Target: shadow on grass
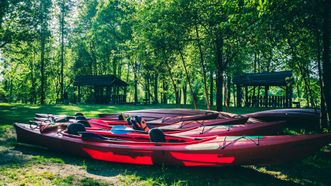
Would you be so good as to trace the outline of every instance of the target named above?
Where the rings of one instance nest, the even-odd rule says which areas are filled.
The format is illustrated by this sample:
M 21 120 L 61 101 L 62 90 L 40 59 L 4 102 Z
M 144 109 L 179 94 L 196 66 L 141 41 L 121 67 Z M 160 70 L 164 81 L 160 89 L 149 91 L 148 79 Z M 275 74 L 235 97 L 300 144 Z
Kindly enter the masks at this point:
M 290 178 L 285 180 L 267 172 L 262 172 L 250 167 L 227 167 L 219 168 L 197 167 L 184 167 L 162 166 L 147 166 L 123 164 L 112 163 L 93 160 L 93 159 L 78 157 L 50 151 L 46 149 L 28 145 L 17 144 L 13 150 L 17 151 L 27 156 L 33 157 L 27 160 L 17 160 L 11 162 L 7 162 L 7 166 L 12 163 L 14 167 L 17 163 L 21 164 L 38 163 L 62 163 L 82 167 L 89 173 L 95 175 L 107 177 L 122 176 L 124 180 L 132 175 L 139 180 L 152 180 L 157 183 L 169 185 L 175 183 L 182 183 L 185 185 L 246 185 L 297 185 L 297 183 Z M 284 166 L 282 167 L 277 167 L 278 171 L 285 172 L 290 175 L 297 168 L 293 167 Z M 16 159 L 19 159 L 25 156 L 15 156 Z M 314 168 L 309 166 L 304 169 L 311 169 Z M 317 168 L 311 171 L 321 171 Z M 307 183 L 314 183 L 314 181 L 307 181 Z M 320 182 L 324 184 L 326 182 Z M 2 156 L 1 151 L 0 156 Z
M 304 160 L 284 165 L 279 165 L 269 166 L 265 168 L 262 172 L 270 173 L 272 174 L 281 172 L 284 175 L 293 179 L 294 181 L 303 185 L 331 185 L 331 181 L 330 177 L 331 173 L 331 152 L 318 152 L 313 155 L 306 158 Z

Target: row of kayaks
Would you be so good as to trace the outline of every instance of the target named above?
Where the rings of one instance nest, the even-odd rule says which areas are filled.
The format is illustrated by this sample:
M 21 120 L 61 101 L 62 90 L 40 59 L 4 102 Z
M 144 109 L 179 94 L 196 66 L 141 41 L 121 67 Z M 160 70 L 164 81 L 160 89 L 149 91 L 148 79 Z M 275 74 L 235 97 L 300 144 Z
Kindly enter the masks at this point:
M 274 110 L 241 115 L 222 112 L 199 110 L 177 109 L 150 109 L 133 111 L 115 114 L 102 114 L 97 118 L 85 118 L 83 114 L 78 113 L 74 116 L 43 114 L 36 114 L 34 119 L 28 123 L 15 123 L 18 142 L 43 146 L 56 151 L 78 155 L 111 162 L 150 165 L 162 164 L 186 166 L 214 166 L 237 165 L 260 165 L 278 163 L 299 159 L 315 152 L 331 142 L 331 133 L 308 135 L 278 135 L 285 126 L 294 125 L 295 121 L 309 121 L 313 126 L 318 121 L 319 115 L 318 111 L 305 109 L 290 109 Z

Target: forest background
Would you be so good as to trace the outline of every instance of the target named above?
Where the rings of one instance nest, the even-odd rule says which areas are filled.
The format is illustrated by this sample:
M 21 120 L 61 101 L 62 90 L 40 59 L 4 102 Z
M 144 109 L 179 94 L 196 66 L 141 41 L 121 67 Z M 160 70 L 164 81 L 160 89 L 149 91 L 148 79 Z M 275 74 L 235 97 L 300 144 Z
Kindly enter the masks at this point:
M 67 93 L 71 102 L 76 102 L 77 90 L 73 84 L 76 75 L 103 75 L 112 74 L 130 84 L 126 90 L 127 102 L 138 103 L 148 98 L 152 103 L 205 105 L 208 109 L 215 104 L 217 110 L 222 110 L 223 106 L 235 106 L 236 89 L 233 84 L 233 78 L 237 75 L 245 73 L 292 71 L 294 83 L 293 90 L 294 100 L 300 102 L 302 107 L 320 108 L 322 112 L 322 125 L 328 126 L 331 110 L 330 49 L 330 0 L 234 0 L 230 1 L 224 0 L 142 0 L 136 1 L 117 0 L 0 0 L 0 99 L 4 102 L 16 102 L 36 104 L 49 104 L 60 103 Z M 83 102 L 93 102 L 93 89 L 83 88 Z M 249 87 L 249 94 L 255 96 L 264 95 L 265 90 L 259 87 Z M 271 87 L 269 91 L 270 95 L 283 95 L 285 90 L 280 87 Z

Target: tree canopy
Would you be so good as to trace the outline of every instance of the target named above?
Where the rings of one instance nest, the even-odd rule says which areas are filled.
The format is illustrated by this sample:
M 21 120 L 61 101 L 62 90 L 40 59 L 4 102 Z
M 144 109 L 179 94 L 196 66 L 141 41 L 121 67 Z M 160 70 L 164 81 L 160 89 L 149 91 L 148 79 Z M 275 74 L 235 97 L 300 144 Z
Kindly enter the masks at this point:
M 324 121 L 331 116 L 331 78 L 328 74 L 330 70 L 330 0 L 303 1 L 297 0 L 194 0 L 151 0 L 147 1 L 111 0 L 29 0 L 1 0 L 0 5 L 0 70 L 1 76 L 0 99 L 10 102 L 16 102 L 49 104 L 61 101 L 65 92 L 73 102 L 77 91 L 73 85 L 75 75 L 106 75 L 111 74 L 127 82 L 129 86 L 127 90 L 128 102 L 138 102 L 149 101 L 154 103 L 205 104 L 208 109 L 215 104 L 218 111 L 224 106 L 235 105 L 235 89 L 232 85 L 234 76 L 244 73 L 259 72 L 293 71 L 294 76 L 294 99 L 307 107 L 322 108 Z M 251 87 L 248 94 L 256 96 L 265 94 L 265 90 L 258 87 Z M 271 87 L 269 94 L 280 95 L 285 91 L 281 88 Z M 93 99 L 92 90 L 85 88 L 85 101 Z

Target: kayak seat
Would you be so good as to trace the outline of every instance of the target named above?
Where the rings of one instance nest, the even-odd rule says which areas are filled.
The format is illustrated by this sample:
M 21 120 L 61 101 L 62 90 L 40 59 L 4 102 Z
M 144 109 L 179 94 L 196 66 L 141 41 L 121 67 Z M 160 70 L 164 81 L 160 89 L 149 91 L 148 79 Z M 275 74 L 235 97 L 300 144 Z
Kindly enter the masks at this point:
M 107 140 L 110 139 L 101 135 L 90 132 L 82 132 L 81 135 L 82 135 L 82 139 L 85 140 Z
M 76 116 L 75 119 L 78 120 L 87 120 L 87 118 L 83 116 Z
M 78 135 L 82 132 L 85 132 L 86 130 L 83 124 L 78 123 L 75 123 L 68 125 L 67 129 L 67 133 L 70 134 L 74 135 Z
M 129 118 L 131 117 L 127 118 L 128 125 L 132 126 L 133 124 L 131 118 Z
M 69 120 L 69 118 L 67 117 L 60 117 L 55 119 L 55 118 L 50 117 L 49 120 L 53 120 L 53 122 L 68 122 Z
M 77 116 L 81 116 L 84 117 L 84 114 L 79 112 L 77 113 L 75 113 L 76 118 Z
M 136 130 L 142 130 L 146 132 L 149 132 L 150 129 L 153 128 L 150 124 L 146 123 L 146 122 L 143 118 L 139 116 L 135 116 L 135 123 L 132 123 L 133 128 Z
M 135 130 L 141 130 L 140 126 L 138 125 L 136 120 L 131 120 L 132 128 Z
M 140 116 L 135 116 L 135 120 L 139 123 L 141 123 L 142 119 L 142 117 Z
M 118 120 L 124 121 L 128 119 L 127 118 L 124 113 L 120 113 L 118 116 Z
M 150 130 L 149 133 L 150 141 L 153 142 L 166 142 L 165 136 L 162 130 L 155 128 L 154 128 Z
M 81 120 L 76 123 L 84 125 L 84 127 L 91 127 L 88 121 L 86 120 Z

